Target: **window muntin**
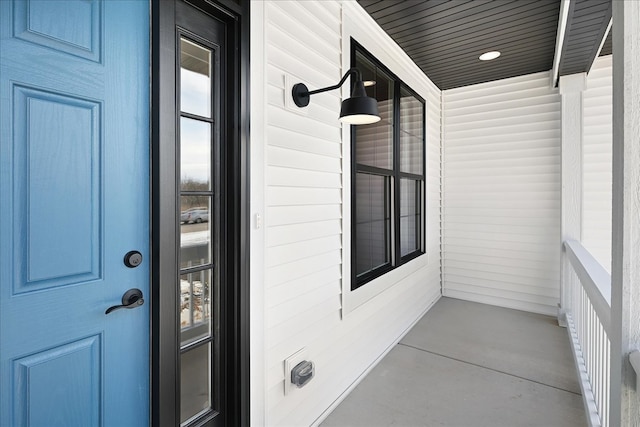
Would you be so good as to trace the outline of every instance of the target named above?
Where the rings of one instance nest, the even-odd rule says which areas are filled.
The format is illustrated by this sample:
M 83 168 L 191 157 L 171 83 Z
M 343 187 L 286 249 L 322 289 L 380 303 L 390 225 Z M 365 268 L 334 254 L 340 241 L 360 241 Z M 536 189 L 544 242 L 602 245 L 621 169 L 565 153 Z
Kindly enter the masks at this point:
M 370 125 L 352 126 L 352 291 L 402 264 L 424 253 L 425 135 L 425 103 L 420 97 L 362 48 L 354 42 L 352 52 L 352 64 L 362 72 L 363 81 L 374 80 L 376 85 L 366 87 L 367 94 L 377 99 L 382 121 Z

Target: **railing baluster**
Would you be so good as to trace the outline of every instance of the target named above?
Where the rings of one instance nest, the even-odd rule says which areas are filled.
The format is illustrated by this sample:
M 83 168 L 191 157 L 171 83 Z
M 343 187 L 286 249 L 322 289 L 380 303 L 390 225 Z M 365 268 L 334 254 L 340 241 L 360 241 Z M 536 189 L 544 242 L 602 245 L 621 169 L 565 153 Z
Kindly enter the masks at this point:
M 588 409 L 587 419 L 590 426 L 608 426 L 610 386 L 610 347 L 609 333 L 611 314 L 611 278 L 607 272 L 579 242 L 568 241 L 564 244 L 572 270 L 569 285 L 573 292 L 572 307 L 567 307 L 569 335 L 577 338 L 570 341 L 579 373 L 583 398 Z

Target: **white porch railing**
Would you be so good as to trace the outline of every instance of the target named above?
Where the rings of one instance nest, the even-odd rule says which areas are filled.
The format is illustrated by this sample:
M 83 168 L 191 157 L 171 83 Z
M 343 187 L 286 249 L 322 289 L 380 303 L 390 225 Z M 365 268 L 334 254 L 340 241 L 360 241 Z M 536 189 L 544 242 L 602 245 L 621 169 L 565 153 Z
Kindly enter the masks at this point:
M 611 317 L 611 276 L 579 242 L 572 240 L 564 241 L 564 247 L 572 269 L 570 282 L 565 285 L 570 286 L 571 306 L 567 308 L 567 325 L 587 413 L 589 425 L 607 427 L 609 423 L 610 369 L 610 359 L 611 347 L 609 338 Z

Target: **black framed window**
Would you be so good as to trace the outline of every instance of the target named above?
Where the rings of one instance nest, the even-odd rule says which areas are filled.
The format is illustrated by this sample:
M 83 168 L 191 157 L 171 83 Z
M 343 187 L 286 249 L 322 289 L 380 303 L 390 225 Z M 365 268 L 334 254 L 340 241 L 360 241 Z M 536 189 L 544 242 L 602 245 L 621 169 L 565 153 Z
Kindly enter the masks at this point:
M 220 51 L 212 45 L 185 32 L 179 31 L 179 66 L 176 71 L 179 76 L 179 119 L 177 129 L 178 137 L 180 182 L 179 186 L 180 226 L 180 263 L 178 284 L 179 300 L 181 388 L 180 423 L 185 425 L 211 411 L 219 409 L 217 384 L 212 380 L 219 369 L 218 347 L 214 333 L 217 329 L 219 311 L 219 263 L 218 244 L 212 245 L 212 236 L 219 236 L 219 204 L 215 203 L 221 176 L 214 166 L 218 161 L 220 149 L 217 136 L 220 132 L 218 127 L 219 117 Z
M 162 1 L 153 0 L 151 4 L 152 24 L 152 168 L 152 229 L 151 356 L 151 425 L 160 427 L 246 425 L 249 418 L 249 359 L 248 250 L 249 246 L 248 177 L 248 80 L 249 2 L 242 2 L 241 6 L 229 1 L 189 0 Z
M 352 40 L 352 65 L 360 69 L 364 81 L 376 82 L 366 86 L 367 94 L 377 100 L 381 121 L 370 125 L 352 126 L 351 132 L 352 150 L 352 291 L 402 264 L 424 253 L 425 147 L 425 101 L 386 68 L 360 45 Z

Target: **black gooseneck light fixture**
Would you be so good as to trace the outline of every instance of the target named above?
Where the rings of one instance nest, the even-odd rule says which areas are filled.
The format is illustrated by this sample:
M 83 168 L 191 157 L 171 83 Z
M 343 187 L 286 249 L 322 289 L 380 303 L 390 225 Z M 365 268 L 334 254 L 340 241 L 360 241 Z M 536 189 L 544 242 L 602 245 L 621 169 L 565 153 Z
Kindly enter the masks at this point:
M 350 68 L 344 75 L 337 85 L 309 91 L 306 85 L 302 83 L 298 83 L 293 86 L 292 93 L 294 103 L 299 107 L 306 107 L 309 103 L 311 95 L 337 89 L 342 86 L 350 74 L 356 74 L 356 80 L 353 88 L 352 97 L 344 100 L 342 104 L 339 118 L 341 122 L 357 125 L 374 123 L 380 120 L 376 98 L 367 97 L 360 71 L 356 68 Z

